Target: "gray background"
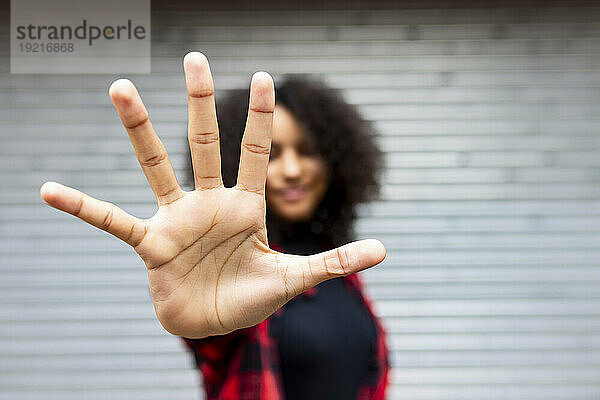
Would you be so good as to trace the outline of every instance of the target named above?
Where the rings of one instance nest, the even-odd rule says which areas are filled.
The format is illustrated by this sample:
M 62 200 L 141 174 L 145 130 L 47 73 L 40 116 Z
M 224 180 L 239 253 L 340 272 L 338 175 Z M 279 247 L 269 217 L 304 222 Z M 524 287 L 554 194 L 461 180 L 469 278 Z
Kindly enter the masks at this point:
M 388 246 L 388 259 L 363 276 L 390 333 L 393 369 L 390 399 L 600 399 L 600 156 L 599 112 L 600 96 L 600 8 L 556 7 L 485 8 L 473 3 L 466 8 L 392 9 L 369 9 L 359 3 L 348 9 L 323 11 L 308 2 L 304 11 L 269 10 L 196 12 L 183 1 L 155 7 L 152 18 L 152 75 L 128 75 L 136 83 L 177 170 L 182 171 L 186 124 L 186 95 L 180 60 L 188 50 L 201 50 L 209 57 L 217 91 L 248 85 L 251 74 L 260 69 L 273 73 L 308 72 L 318 74 L 343 92 L 378 127 L 388 166 L 382 200 L 362 209 L 357 227 L 361 237 L 378 237 Z M 0 88 L 0 399 L 200 399 L 199 378 L 178 339 L 164 332 L 154 317 L 143 263 L 129 247 L 102 232 L 42 204 L 37 190 L 45 180 L 56 180 L 115 203 L 139 217 L 150 217 L 155 209 L 153 197 L 106 92 L 114 75 L 10 75 L 4 50 Z

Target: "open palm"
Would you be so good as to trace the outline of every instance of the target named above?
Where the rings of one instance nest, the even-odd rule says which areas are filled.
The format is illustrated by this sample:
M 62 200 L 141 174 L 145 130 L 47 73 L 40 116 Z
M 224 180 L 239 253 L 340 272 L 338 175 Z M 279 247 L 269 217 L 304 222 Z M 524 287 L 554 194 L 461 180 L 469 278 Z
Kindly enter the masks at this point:
M 132 246 L 147 265 L 150 292 L 158 319 L 166 330 L 173 334 L 190 338 L 197 338 L 226 333 L 259 323 L 295 296 L 325 280 L 354 273 L 377 264 L 385 258 L 385 249 L 381 243 L 373 239 L 351 243 L 330 251 L 310 256 L 288 255 L 271 250 L 268 245 L 265 223 L 265 184 L 270 149 L 275 87 L 271 78 L 266 72 L 257 72 L 252 78 L 247 122 L 242 142 L 238 179 L 235 187 L 225 188 L 222 184 L 218 126 L 215 109 L 213 82 L 207 59 L 200 53 L 192 52 L 184 58 L 189 114 L 188 136 L 194 173 L 195 190 L 186 193 L 179 186 L 165 148 L 153 129 L 146 110 L 138 93 L 130 81 L 121 78 L 111 85 L 109 94 L 128 133 L 141 166 L 158 201 L 159 209 L 151 218 L 143 220 L 130 215 L 113 204 L 95 199 L 76 190 L 53 182 L 46 182 L 40 190 L 41 196 L 49 205 L 78 217 L 89 223 L 114 235 Z

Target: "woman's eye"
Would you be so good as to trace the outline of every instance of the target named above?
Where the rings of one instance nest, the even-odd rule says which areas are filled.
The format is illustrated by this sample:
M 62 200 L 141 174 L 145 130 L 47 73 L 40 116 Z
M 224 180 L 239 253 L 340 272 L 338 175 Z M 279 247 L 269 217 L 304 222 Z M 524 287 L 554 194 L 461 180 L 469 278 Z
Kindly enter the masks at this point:
M 299 150 L 299 151 L 302 155 L 309 156 L 316 156 L 318 153 L 318 151 L 316 147 L 311 145 L 305 145 L 307 146 L 302 146 Z
M 269 154 L 269 161 L 275 159 L 279 156 L 279 150 L 276 148 L 272 148 Z

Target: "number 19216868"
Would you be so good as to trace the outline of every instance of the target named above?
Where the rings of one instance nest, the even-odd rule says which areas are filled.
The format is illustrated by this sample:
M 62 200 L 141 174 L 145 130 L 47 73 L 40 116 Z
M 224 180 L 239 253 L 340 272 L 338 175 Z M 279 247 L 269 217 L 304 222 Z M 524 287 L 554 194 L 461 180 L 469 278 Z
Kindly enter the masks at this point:
M 74 43 L 68 43 L 50 42 L 46 43 L 40 42 L 27 42 L 25 43 L 20 43 L 19 46 L 20 52 L 25 53 L 69 53 L 74 51 Z

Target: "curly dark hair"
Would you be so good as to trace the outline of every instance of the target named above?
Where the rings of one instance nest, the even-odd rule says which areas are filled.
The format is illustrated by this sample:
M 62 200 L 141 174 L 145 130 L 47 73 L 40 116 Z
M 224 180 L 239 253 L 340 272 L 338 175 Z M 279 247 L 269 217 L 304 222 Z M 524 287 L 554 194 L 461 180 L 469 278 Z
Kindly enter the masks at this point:
M 311 229 L 321 246 L 328 248 L 337 247 L 354 239 L 353 223 L 356 217 L 356 205 L 375 199 L 379 193 L 379 180 L 383 167 L 382 155 L 374 140 L 375 131 L 371 123 L 361 117 L 355 107 L 344 101 L 339 90 L 328 87 L 325 83 L 307 75 L 290 75 L 276 82 L 276 105 L 285 107 L 307 131 L 316 138 L 317 147 L 329 170 L 330 184 L 311 221 Z M 223 181 L 226 187 L 234 186 L 237 178 L 241 141 L 247 115 L 249 95 L 249 89 L 230 89 L 222 98 L 216 92 L 217 115 L 219 124 Z M 294 226 L 268 211 L 267 207 L 267 229 L 270 241 L 279 243 Z M 185 174 L 187 182 L 193 181 L 191 170 L 191 159 Z

